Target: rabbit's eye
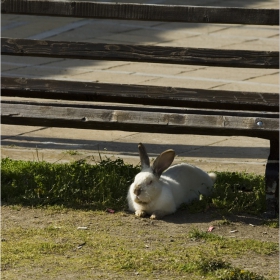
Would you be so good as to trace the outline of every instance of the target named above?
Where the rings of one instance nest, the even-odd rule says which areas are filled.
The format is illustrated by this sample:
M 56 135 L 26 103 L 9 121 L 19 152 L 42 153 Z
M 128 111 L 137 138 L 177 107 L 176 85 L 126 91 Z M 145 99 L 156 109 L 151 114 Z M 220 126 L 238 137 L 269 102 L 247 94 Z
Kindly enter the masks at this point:
M 148 183 L 148 185 L 151 185 L 153 181 L 151 179 Z

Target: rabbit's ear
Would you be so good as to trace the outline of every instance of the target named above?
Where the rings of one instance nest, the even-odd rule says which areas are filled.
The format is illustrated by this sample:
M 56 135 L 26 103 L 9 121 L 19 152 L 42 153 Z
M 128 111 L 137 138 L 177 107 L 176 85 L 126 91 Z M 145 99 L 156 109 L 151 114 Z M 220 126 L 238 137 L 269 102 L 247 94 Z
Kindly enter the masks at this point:
M 165 151 L 158 156 L 154 162 L 152 167 L 154 174 L 156 174 L 159 178 L 165 169 L 166 170 L 172 163 L 174 159 L 175 155 L 175 151 L 170 149 Z
M 141 166 L 142 170 L 146 168 L 149 168 L 150 166 L 150 161 L 148 155 L 144 146 L 142 143 L 139 143 L 138 146 L 141 163 Z

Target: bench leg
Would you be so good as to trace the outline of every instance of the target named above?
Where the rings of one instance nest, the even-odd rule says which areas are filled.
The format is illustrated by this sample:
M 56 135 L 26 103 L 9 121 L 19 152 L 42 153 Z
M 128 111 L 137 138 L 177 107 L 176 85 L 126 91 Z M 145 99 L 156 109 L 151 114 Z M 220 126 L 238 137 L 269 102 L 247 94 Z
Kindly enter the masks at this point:
M 266 168 L 265 174 L 266 194 L 266 212 L 264 213 L 264 217 L 267 218 L 275 218 L 277 214 L 277 212 L 279 212 L 279 180 L 279 140 L 277 139 L 272 139 L 274 140 L 270 140 L 270 152 L 267 163 Z

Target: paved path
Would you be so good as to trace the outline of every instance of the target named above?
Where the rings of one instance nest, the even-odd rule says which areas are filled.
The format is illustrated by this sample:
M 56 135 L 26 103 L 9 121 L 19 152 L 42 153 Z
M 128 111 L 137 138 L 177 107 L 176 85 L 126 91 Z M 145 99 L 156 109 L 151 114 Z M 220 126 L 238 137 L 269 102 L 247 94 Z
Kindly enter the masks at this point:
M 174 148 L 178 156 L 175 161 L 191 162 L 208 170 L 244 170 L 263 174 L 266 160 L 269 152 L 269 144 L 267 140 L 243 137 L 226 137 L 187 135 L 173 135 L 153 134 L 112 131 L 95 131 L 39 127 L 27 127 L 2 125 L 2 157 L 7 156 L 18 159 L 43 159 L 51 161 L 66 161 L 79 158 L 98 158 L 99 151 L 102 155 L 121 157 L 134 164 L 138 163 L 137 148 L 137 142 L 147 143 L 147 148 L 153 157 L 165 149 Z M 104 20 L 43 17 L 11 15 L 2 15 L 2 37 L 21 37 L 35 39 L 66 40 L 136 44 L 151 44 L 161 46 L 175 46 L 278 51 L 279 28 L 271 26 L 260 26 L 200 24 Z M 279 92 L 279 71 L 274 69 L 227 69 L 223 71 L 214 67 L 173 65 L 164 68 L 159 64 L 144 64 L 132 62 L 124 62 L 92 61 L 42 58 L 30 58 L 7 56 L 2 56 L 2 76 L 11 75 L 17 77 L 31 77 L 86 81 L 110 82 L 147 85 L 159 85 L 196 88 L 272 92 Z M 157 0 L 145 1 L 124 1 L 120 2 L 135 3 L 139 2 L 155 4 L 181 4 L 219 6 L 266 8 L 279 8 L 279 2 L 275 0 L 268 1 L 248 0 L 223 1 L 219 0 L 161 1 Z

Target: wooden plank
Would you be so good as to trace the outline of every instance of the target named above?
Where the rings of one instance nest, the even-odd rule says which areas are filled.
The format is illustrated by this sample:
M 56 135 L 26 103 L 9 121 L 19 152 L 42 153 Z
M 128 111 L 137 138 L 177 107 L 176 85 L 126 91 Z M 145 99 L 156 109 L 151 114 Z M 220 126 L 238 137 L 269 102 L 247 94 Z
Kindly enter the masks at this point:
M 159 112 L 142 112 L 130 110 L 120 110 L 81 108 L 71 107 L 52 106 L 20 104 L 2 103 L 1 120 L 3 124 L 9 124 L 39 126 L 62 127 L 66 127 L 86 129 L 119 130 L 136 132 L 171 133 L 190 134 L 188 133 L 211 135 L 233 135 L 261 137 L 264 138 L 277 137 L 279 130 L 279 119 L 227 116 L 167 113 Z
M 118 102 L 120 103 L 139 104 L 165 106 L 220 109 L 237 110 L 262 111 L 275 112 L 279 112 L 279 93 L 273 93 L 245 92 L 233 91 L 209 90 L 169 87 L 138 85 L 115 84 L 88 82 L 81 82 L 61 80 L 37 79 L 6 77 L 1 77 L 1 92 L 2 96 L 12 96 L 63 100 L 90 101 Z
M 139 62 L 164 63 L 190 65 L 201 65 L 208 66 L 231 67 L 256 68 L 279 69 L 279 52 L 275 51 L 255 51 L 233 50 L 212 49 L 198 48 L 166 47 L 158 46 L 131 45 L 115 44 L 107 44 L 83 42 L 56 41 L 23 39 L 1 38 L 1 55 L 8 55 L 31 56 L 66 58 L 103 60 L 134 61 Z
M 210 115 L 235 116 L 247 117 L 264 118 L 279 118 L 279 112 L 249 111 L 231 110 L 196 108 L 183 108 L 167 106 L 163 106 L 136 104 L 112 103 L 108 102 L 98 102 L 76 101 L 49 99 L 32 98 L 10 97 L 1 96 L 1 102 L 8 104 L 22 104 L 22 106 L 29 105 L 34 105 L 53 106 L 82 108 L 97 109 L 103 110 L 105 109 L 126 111 L 128 110 L 132 111 L 145 112 L 172 113 L 179 114 L 187 114 Z
M 170 5 L 133 4 L 125 3 L 102 3 L 87 1 L 64 1 L 42 0 L 2 0 L 1 9 L 2 13 L 11 13 L 35 15 L 64 16 L 90 18 L 139 20 L 172 22 L 216 23 L 264 25 L 279 25 L 279 11 L 276 9 L 257 9 L 239 8 L 217 7 L 210 7 Z

